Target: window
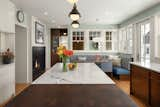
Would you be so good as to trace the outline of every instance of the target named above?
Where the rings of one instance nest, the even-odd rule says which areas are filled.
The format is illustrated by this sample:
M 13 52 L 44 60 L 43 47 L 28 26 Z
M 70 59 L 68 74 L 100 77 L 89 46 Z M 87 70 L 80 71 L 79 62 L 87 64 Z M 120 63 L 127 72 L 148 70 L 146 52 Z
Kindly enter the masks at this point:
M 140 48 L 141 46 L 141 50 L 140 55 L 141 61 L 150 61 L 150 37 L 151 33 L 150 22 L 149 21 L 145 21 L 145 22 L 140 24 L 140 33 L 141 37 L 140 35 L 141 39 L 140 43 L 141 41 L 140 45 L 141 44 Z
M 112 32 L 106 32 L 106 50 L 112 50 Z
M 156 23 L 155 34 L 155 57 L 156 57 L 160 58 L 160 16 L 156 16 L 156 20 L 155 18 Z
M 73 32 L 72 33 L 72 37 L 73 45 L 72 49 L 75 50 L 84 50 L 84 32 L 80 31 L 75 31 Z
M 100 50 L 101 48 L 101 43 L 102 41 L 101 36 L 101 32 L 97 31 L 90 31 L 89 34 L 89 50 Z
M 123 53 L 132 54 L 133 44 L 133 36 L 132 38 L 133 34 L 133 30 L 132 25 L 130 25 L 124 28 L 120 29 L 119 34 L 119 51 Z
M 126 53 L 127 51 L 126 52 L 127 48 L 127 44 L 126 46 L 127 42 L 127 33 L 126 28 L 122 28 L 121 30 L 120 28 L 119 35 L 120 35 L 119 40 L 119 51 L 123 53 Z
M 132 38 L 133 34 L 133 31 L 132 26 L 128 26 L 130 27 L 127 27 L 127 42 L 126 40 L 127 44 L 127 53 L 131 53 L 130 54 L 132 53 L 133 45 L 133 38 L 132 40 L 133 36 Z

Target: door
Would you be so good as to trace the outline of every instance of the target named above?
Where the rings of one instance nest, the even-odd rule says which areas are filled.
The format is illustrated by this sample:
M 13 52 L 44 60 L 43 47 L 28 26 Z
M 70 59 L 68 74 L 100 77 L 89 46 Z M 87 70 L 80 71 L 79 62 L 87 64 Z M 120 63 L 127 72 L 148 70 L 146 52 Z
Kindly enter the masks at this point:
M 27 66 L 27 55 L 28 57 L 27 52 L 27 29 L 17 25 L 16 26 L 15 32 L 16 30 L 15 39 L 15 50 L 16 54 L 15 59 L 15 72 L 16 70 L 15 75 L 16 83 L 27 83 L 29 79 L 28 77 L 29 77 Z
M 138 54 L 139 59 L 138 57 L 139 61 L 145 62 L 143 61 L 148 62 L 150 62 L 150 54 L 151 56 L 150 51 L 151 53 L 150 49 L 151 50 L 150 46 L 151 36 L 151 20 L 146 20 L 138 24 L 137 29 L 138 33 L 138 37 L 139 45 L 138 44 L 139 50 L 139 56 Z

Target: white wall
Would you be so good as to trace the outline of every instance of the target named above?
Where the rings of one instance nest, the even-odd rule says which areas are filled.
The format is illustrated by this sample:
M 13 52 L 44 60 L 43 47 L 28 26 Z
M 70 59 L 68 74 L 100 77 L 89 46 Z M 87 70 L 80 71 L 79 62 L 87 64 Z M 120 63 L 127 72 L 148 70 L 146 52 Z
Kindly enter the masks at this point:
M 34 46 L 41 47 L 46 46 L 46 42 L 47 34 L 46 24 L 41 21 L 37 18 L 33 16 L 32 17 L 32 27 L 31 25 L 32 31 L 32 46 Z M 45 43 L 43 44 L 36 44 L 35 41 L 35 22 L 37 22 L 43 25 L 44 25 L 45 29 L 45 30 L 44 33 L 45 31 L 44 35 L 44 39 Z
M 28 50 L 29 52 L 29 80 L 31 83 L 32 79 L 32 48 L 33 46 L 42 47 L 46 47 L 46 51 L 45 49 L 46 53 L 46 69 L 49 69 L 50 67 L 50 32 L 49 28 L 47 28 L 46 24 L 42 21 L 36 17 L 32 16 L 31 18 L 31 22 L 30 29 L 31 27 L 30 32 L 31 30 L 30 34 L 31 33 L 29 40 L 31 41 L 30 44 L 31 44 L 28 49 L 30 50 Z M 45 26 L 45 31 L 44 40 L 45 40 L 44 44 L 36 44 L 35 41 L 35 22 L 37 22 Z
M 11 48 L 9 49 L 13 52 L 15 52 L 15 19 L 15 5 L 11 2 L 8 0 L 0 0 L 0 14 L 1 12 L 0 21 L 0 52 L 2 52 L 6 51 L 7 48 Z M 2 61 L 0 57 L 0 103 L 0 104 L 4 102 L 10 98 L 15 94 L 15 67 L 14 63 L 5 65 L 6 64 L 2 64 L 1 61 Z
M 15 22 L 17 23 L 15 24 L 24 28 L 26 28 L 27 32 L 27 39 L 26 37 L 27 43 L 27 53 L 24 55 L 27 56 L 27 59 L 24 60 L 27 60 L 27 64 L 25 64 L 25 68 L 27 68 L 27 71 L 24 71 L 27 73 L 22 72 L 25 74 L 23 74 L 25 81 L 21 81 L 24 82 L 31 83 L 32 81 L 32 46 L 39 46 L 37 47 L 45 46 L 46 48 L 46 69 L 49 69 L 50 67 L 50 31 L 47 27 L 45 23 L 44 23 L 39 19 L 26 13 L 25 11 L 24 13 L 25 17 L 25 21 L 23 23 L 19 23 L 16 18 L 16 21 Z M 45 27 L 45 44 L 36 44 L 35 41 L 35 23 L 36 21 L 44 25 Z M 16 9 L 16 11 L 18 10 L 20 9 Z M 27 82 L 26 80 L 27 78 Z
M 51 66 L 51 54 L 50 50 L 51 48 L 51 44 L 49 43 L 51 43 L 50 30 L 49 28 L 45 29 L 47 30 L 46 37 L 46 69 L 49 69 Z

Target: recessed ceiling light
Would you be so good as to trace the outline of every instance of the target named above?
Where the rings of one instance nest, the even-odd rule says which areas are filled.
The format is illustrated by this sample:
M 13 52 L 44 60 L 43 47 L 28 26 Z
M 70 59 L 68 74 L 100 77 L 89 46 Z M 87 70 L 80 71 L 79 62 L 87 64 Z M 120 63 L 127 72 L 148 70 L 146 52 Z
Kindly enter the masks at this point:
M 107 12 L 106 10 L 105 15 L 110 16 L 108 15 L 112 15 L 112 13 L 108 11 Z
M 96 18 L 96 22 L 100 21 L 98 20 L 100 19 Z
M 47 17 L 48 13 L 49 12 L 44 12 L 44 16 L 45 14 Z
M 55 20 L 50 21 L 53 23 L 55 23 Z
M 73 4 L 78 2 L 78 0 L 66 0 L 70 3 Z

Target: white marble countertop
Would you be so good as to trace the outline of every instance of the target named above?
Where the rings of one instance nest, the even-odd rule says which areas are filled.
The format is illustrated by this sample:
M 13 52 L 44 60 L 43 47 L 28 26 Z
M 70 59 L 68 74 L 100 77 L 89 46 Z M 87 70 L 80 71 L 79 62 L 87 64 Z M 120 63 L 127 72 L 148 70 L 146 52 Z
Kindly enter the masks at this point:
M 150 70 L 154 71 L 158 73 L 160 73 L 160 64 L 147 62 L 131 62 L 131 64 L 139 66 Z
M 92 63 L 78 63 L 78 65 L 76 69 L 74 71 L 62 72 L 62 64 L 60 63 L 58 63 L 55 65 L 49 70 L 33 82 L 32 84 L 116 84 L 99 68 L 96 64 Z

